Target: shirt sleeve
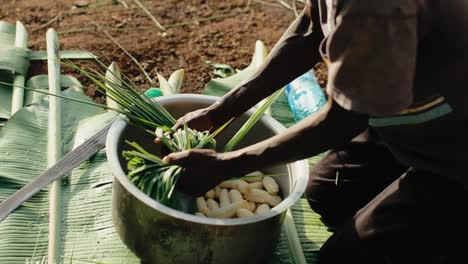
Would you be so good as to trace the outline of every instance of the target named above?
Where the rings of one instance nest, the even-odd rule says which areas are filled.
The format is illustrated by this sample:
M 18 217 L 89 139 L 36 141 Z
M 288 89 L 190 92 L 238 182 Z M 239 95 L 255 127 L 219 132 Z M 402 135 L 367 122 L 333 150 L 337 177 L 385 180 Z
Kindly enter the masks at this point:
M 318 48 L 323 38 L 322 30 L 319 23 L 318 6 L 317 0 L 309 0 L 306 4 L 303 10 L 283 34 L 279 41 L 275 45 L 269 54 L 267 60 L 259 70 L 252 76 L 251 80 L 255 80 L 254 86 L 258 86 L 258 83 L 263 84 L 267 84 L 275 90 L 279 89 L 314 66 L 321 58 Z
M 293 80 L 313 67 L 321 58 L 319 51 L 319 46 L 323 39 L 323 34 L 320 24 L 318 5 L 317 0 L 309 0 L 306 4 L 302 12 L 287 29 L 268 55 L 267 60 L 257 69 L 253 75 L 239 84 L 237 88 L 233 89 L 219 100 L 215 111 L 221 113 L 230 112 L 233 116 L 237 116 L 250 108 L 264 98 L 286 85 Z
M 339 104 L 345 109 L 375 116 L 384 116 L 396 114 L 410 105 L 413 99 L 413 85 L 416 63 L 417 41 L 417 5 L 408 0 L 377 1 L 373 0 L 349 0 L 337 14 L 334 29 L 328 38 L 326 45 L 329 63 L 329 78 L 327 86 L 327 93 Z

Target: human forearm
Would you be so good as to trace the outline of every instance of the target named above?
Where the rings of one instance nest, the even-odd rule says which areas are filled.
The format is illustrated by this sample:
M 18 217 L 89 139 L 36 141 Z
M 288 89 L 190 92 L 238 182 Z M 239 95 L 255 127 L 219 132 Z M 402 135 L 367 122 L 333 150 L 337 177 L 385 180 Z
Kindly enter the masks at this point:
M 213 150 L 195 149 L 170 154 L 163 159 L 170 164 L 178 165 L 184 167 L 179 185 L 184 191 L 195 196 L 203 195 L 208 190 L 223 180 L 241 176 L 253 171 L 267 167 L 302 159 L 321 153 L 331 148 L 345 144 L 367 128 L 368 119 L 366 115 L 350 112 L 337 105 L 330 98 L 327 104 L 319 112 L 291 127 L 284 132 L 269 139 L 239 150 L 223 153 L 218 153 Z
M 239 150 L 231 152 L 225 154 L 223 158 L 232 163 L 232 167 L 239 167 L 243 169 L 242 173 L 248 172 L 272 165 L 290 162 L 310 157 L 323 152 L 333 147 L 345 144 L 362 131 L 367 128 L 367 121 L 368 117 L 366 115 L 350 112 L 340 107 L 330 99 L 326 106 L 314 115 L 291 127 L 283 133 L 261 142 Z
M 317 5 L 311 6 L 307 4 L 302 13 L 291 25 L 269 54 L 266 62 L 255 72 L 253 76 L 224 96 L 215 104 L 211 107 L 213 114 L 223 116 L 227 114 L 234 118 L 249 109 L 261 100 L 288 83 L 306 71 L 312 68 L 321 58 L 318 50 L 323 36 L 320 25 Z

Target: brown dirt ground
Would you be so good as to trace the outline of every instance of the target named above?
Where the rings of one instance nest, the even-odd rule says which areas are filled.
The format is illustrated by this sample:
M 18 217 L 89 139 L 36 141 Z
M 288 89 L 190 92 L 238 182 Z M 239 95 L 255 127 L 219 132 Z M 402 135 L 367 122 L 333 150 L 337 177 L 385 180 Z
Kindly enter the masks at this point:
M 96 28 L 96 24 L 102 27 L 139 61 L 152 78 L 156 78 L 156 70 L 167 77 L 171 72 L 184 67 L 186 74 L 182 92 L 199 93 L 213 76 L 212 69 L 204 62 L 208 60 L 228 64 L 235 68 L 244 68 L 250 61 L 256 39 L 262 40 L 270 49 L 294 18 L 294 13 L 274 0 L 228 0 L 224 1 L 208 0 L 176 0 L 140 1 L 162 24 L 167 26 L 165 33 L 159 29 L 143 10 L 139 8 L 133 0 L 124 0 L 128 8 L 116 0 L 63 0 L 59 1 L 47 0 L 1 0 L 0 19 L 13 24 L 17 19 L 25 24 L 30 34 L 29 48 L 33 50 L 45 50 L 45 32 L 50 27 L 57 29 L 62 50 L 86 50 L 95 54 L 104 62 L 116 61 L 124 73 L 144 90 L 149 87 L 149 83 L 137 65 L 114 43 Z M 83 78 L 79 78 L 85 85 L 87 94 L 99 101 L 103 100 L 101 94 L 96 94 L 92 85 Z M 31 69 L 30 75 L 45 73 L 44 63 L 34 63 Z M 327 76 L 323 65 L 318 68 L 317 75 L 323 85 Z M 89 62 L 78 62 L 78 64 L 89 64 Z M 302 8 L 302 4 L 298 2 L 298 8 Z

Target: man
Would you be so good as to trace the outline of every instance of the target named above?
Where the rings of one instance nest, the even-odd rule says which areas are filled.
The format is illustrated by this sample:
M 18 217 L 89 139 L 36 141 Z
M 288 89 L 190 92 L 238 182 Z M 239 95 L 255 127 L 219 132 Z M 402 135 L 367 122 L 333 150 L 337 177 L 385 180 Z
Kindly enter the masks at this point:
M 329 63 L 329 79 L 326 90 L 329 97 L 328 103 L 321 111 L 291 127 L 284 133 L 246 148 L 226 153 L 198 150 L 170 154 L 165 160 L 185 167 L 179 186 L 188 192 L 198 196 L 222 180 L 276 164 L 307 158 L 331 149 L 319 163 L 312 168 L 306 195 L 312 208 L 320 214 L 325 222 L 335 228 L 335 232 L 320 250 L 319 263 L 468 263 L 468 219 L 465 215 L 468 208 L 468 176 L 464 166 L 468 161 L 468 32 L 468 2 L 460 0 L 311 0 L 275 46 L 264 66 L 251 78 L 209 107 L 189 114 L 179 120 L 179 124 L 186 123 L 195 128 L 208 129 L 217 126 L 249 109 L 262 99 L 311 68 L 322 58 Z

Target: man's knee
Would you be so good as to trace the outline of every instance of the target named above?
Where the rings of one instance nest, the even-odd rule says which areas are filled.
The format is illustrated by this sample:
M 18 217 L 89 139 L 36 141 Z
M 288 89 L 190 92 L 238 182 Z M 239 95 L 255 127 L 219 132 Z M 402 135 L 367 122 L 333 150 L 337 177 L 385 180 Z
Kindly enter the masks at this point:
M 340 200 L 336 190 L 336 186 L 334 176 L 335 172 L 323 167 L 320 163 L 315 166 L 310 168 L 309 180 L 305 195 L 308 202 L 313 211 L 317 213 L 322 217 L 322 221 L 328 225 L 335 225 L 343 220 L 344 217 L 343 208 L 339 206 Z

